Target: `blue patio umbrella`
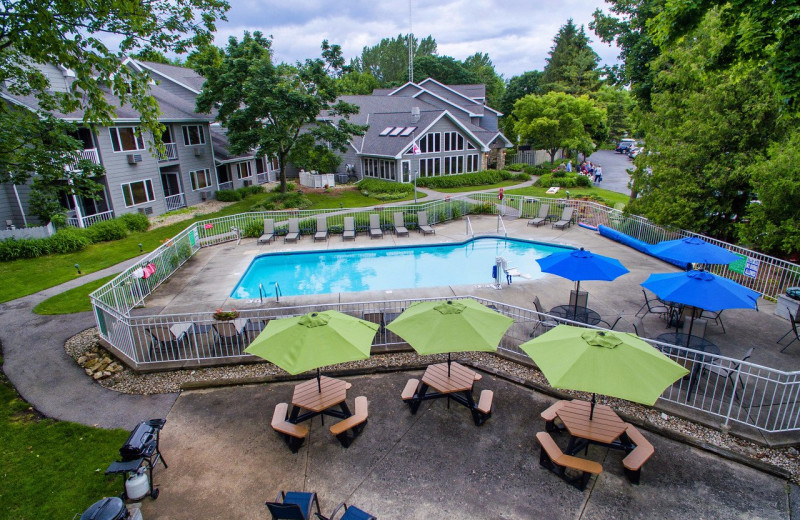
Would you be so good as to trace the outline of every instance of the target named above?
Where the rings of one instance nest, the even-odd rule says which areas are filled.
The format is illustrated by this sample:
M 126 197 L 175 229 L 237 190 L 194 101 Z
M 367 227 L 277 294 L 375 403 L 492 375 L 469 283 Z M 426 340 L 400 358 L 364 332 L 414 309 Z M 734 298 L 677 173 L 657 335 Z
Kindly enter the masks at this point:
M 595 280 L 610 281 L 630 271 L 616 259 L 596 254 L 582 249 L 559 253 L 554 253 L 536 260 L 543 272 L 557 275 L 576 282 L 575 314 L 577 314 L 577 294 L 579 290 L 581 281 L 588 281 Z
M 693 236 L 675 240 L 663 241 L 649 247 L 649 249 L 652 254 L 665 257 L 679 262 L 707 264 L 729 264 L 740 259 L 740 256 L 722 247 L 705 241 L 698 237 Z
M 702 270 L 693 270 L 684 272 L 656 274 L 651 275 L 640 285 L 656 294 L 661 299 L 715 312 L 727 309 L 742 308 L 757 309 L 757 301 L 759 293 L 730 280 Z M 688 332 L 690 337 L 693 324 L 693 318 Z

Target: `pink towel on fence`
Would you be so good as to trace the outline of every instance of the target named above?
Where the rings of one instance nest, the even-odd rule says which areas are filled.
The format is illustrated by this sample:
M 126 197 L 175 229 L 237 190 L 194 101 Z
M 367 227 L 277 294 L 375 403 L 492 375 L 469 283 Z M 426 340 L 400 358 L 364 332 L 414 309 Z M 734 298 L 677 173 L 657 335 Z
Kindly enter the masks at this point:
M 204 225 L 204 229 L 212 229 L 213 227 L 213 223 L 209 223 Z
M 143 278 L 145 279 L 151 276 L 156 273 L 156 268 L 155 264 L 151 263 L 148 263 L 143 269 Z

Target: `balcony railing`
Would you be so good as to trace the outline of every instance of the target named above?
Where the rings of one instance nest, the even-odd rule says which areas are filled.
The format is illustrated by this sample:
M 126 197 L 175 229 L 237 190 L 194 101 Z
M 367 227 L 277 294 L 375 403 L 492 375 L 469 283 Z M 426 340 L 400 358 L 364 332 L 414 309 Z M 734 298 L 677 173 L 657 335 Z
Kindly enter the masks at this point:
M 89 149 L 77 150 L 74 152 L 76 159 L 72 162 L 67 165 L 66 168 L 69 171 L 75 171 L 79 170 L 78 163 L 79 160 L 87 160 L 92 162 L 95 164 L 100 164 L 99 157 L 98 153 L 96 148 Z
M 165 151 L 163 152 L 156 152 L 157 158 L 159 162 L 162 162 L 178 160 L 177 144 L 173 143 L 164 143 Z
M 219 190 L 229 190 L 233 189 L 233 184 L 232 180 L 227 182 L 219 183 Z
M 101 221 L 110 220 L 114 218 L 114 212 L 111 210 L 104 212 L 85 216 L 82 218 L 83 222 L 83 227 L 87 227 L 91 225 Z M 69 226 L 76 227 L 80 227 L 79 220 L 77 217 L 68 217 L 66 223 Z
M 184 195 L 183 193 L 173 195 L 165 198 L 166 208 L 167 212 L 182 208 L 186 206 Z

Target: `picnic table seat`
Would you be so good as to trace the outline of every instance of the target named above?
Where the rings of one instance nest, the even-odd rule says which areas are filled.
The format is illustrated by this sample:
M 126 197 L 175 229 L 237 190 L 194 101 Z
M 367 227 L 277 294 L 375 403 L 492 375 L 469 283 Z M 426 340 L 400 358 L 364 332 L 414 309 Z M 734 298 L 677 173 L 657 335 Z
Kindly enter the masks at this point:
M 548 432 L 538 432 L 536 435 L 537 440 L 541 446 L 540 457 L 540 465 L 553 472 L 566 482 L 582 491 L 584 490 L 592 474 L 598 475 L 602 473 L 602 466 L 596 462 L 564 454 L 552 438 Z M 575 476 L 568 475 L 567 470 L 578 472 Z
M 401 395 L 402 399 L 405 401 L 409 401 L 413 399 L 417 392 L 419 387 L 419 380 L 411 377 L 408 381 Z
M 278 403 L 275 408 L 271 424 L 272 428 L 277 432 L 282 435 L 293 453 L 297 453 L 308 433 L 308 429 L 306 426 L 294 424 L 286 420 L 288 411 L 288 403 Z
M 654 447 L 632 424 L 628 424 L 625 433 L 635 447 L 623 460 L 624 471 L 630 482 L 634 484 L 639 484 L 640 480 L 641 469 L 644 464 L 654 453 Z
M 559 432 L 565 429 L 563 423 L 559 424 L 554 423 L 557 418 L 557 412 L 568 402 L 565 400 L 559 400 L 542 412 L 541 413 L 541 418 L 545 420 L 545 428 L 548 433 Z
M 330 428 L 331 433 L 337 437 L 343 447 L 348 448 L 355 438 L 359 436 L 365 427 L 368 417 L 368 399 L 364 396 L 358 396 L 355 400 L 355 413 L 349 417 L 332 425 Z
M 481 391 L 476 408 L 477 415 L 475 419 L 476 425 L 480 426 L 487 420 L 490 418 L 493 410 L 493 391 L 486 389 Z

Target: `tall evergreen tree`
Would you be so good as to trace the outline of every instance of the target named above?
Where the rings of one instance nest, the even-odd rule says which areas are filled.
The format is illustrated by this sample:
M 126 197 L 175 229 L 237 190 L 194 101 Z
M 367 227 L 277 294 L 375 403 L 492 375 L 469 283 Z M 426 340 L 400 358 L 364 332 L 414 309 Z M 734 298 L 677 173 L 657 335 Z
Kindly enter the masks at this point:
M 486 86 L 486 101 L 489 106 L 493 108 L 497 108 L 501 102 L 505 89 L 505 84 L 501 75 L 498 75 L 488 53 L 482 53 L 478 52 L 473 55 L 468 57 L 464 61 L 464 66 L 478 78 L 478 81 Z
M 359 72 L 367 72 L 378 79 L 382 87 L 398 86 L 408 78 L 408 35 L 399 34 L 396 38 L 384 38 L 377 45 L 370 47 L 365 46 L 362 50 L 361 56 L 351 61 L 350 67 Z M 437 45 L 435 39 L 430 35 L 420 40 L 412 38 L 415 59 L 418 57 L 435 55 L 437 51 Z
M 579 29 L 570 18 L 567 23 L 561 27 L 555 37 L 543 75 L 542 81 L 547 91 L 560 91 L 577 95 L 591 93 L 600 88 L 600 73 L 598 69 L 599 57 L 589 45 L 590 41 L 582 25 Z

